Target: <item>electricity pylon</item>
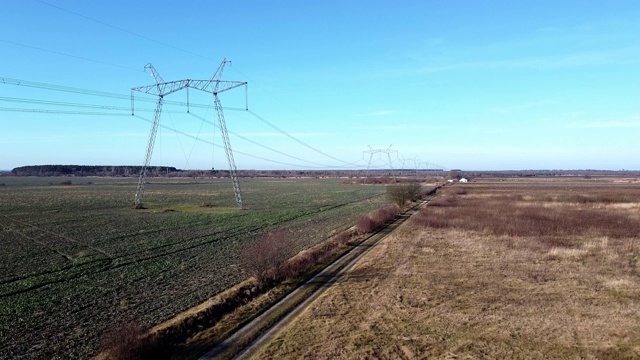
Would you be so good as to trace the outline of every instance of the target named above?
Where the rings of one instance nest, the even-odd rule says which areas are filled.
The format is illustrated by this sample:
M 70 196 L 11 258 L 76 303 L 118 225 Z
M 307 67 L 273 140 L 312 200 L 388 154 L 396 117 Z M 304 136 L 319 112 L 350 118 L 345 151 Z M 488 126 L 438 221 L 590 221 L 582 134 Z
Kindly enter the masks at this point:
M 145 69 L 150 69 L 151 73 L 155 80 L 155 84 L 131 88 L 132 116 L 134 111 L 133 106 L 134 102 L 133 97 L 133 92 L 135 91 L 158 96 L 158 100 L 147 146 L 147 150 L 143 166 L 140 173 L 134 204 L 135 208 L 142 208 L 142 202 L 146 177 L 146 172 L 149 165 L 153 150 L 163 102 L 163 98 L 167 95 L 186 89 L 188 102 L 188 89 L 191 88 L 213 94 L 214 102 L 225 150 L 226 156 L 229 164 L 230 174 L 233 184 L 236 202 L 241 209 L 243 208 L 242 194 L 237 174 L 237 170 L 233 156 L 227 130 L 221 103 L 217 94 L 245 85 L 245 100 L 247 82 L 241 81 L 230 81 L 220 80 L 225 65 L 231 61 L 223 60 L 212 77 L 213 78 L 206 80 L 200 80 L 188 79 L 166 82 L 162 78 L 151 64 L 146 64 Z M 246 108 L 248 111 L 248 104 Z
M 369 160 L 367 168 L 368 175 L 370 176 L 371 174 L 369 170 L 370 170 L 371 162 L 374 154 L 379 153 L 386 153 L 388 156 L 389 165 L 390 169 L 391 170 L 393 175 L 394 181 L 395 183 L 395 175 L 393 172 L 393 167 L 390 153 L 395 152 L 397 157 L 398 150 L 391 150 L 392 145 L 391 145 L 386 149 L 373 149 L 369 144 L 368 146 L 370 150 L 366 150 L 362 152 L 364 153 L 362 154 L 367 153 L 371 156 L 369 156 Z

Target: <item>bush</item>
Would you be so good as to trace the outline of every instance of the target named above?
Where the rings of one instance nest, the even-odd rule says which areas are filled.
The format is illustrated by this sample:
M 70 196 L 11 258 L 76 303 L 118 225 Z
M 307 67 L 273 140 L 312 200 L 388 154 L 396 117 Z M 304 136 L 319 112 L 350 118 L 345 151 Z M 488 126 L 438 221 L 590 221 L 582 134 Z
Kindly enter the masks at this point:
M 336 236 L 336 240 L 337 244 L 339 247 L 343 247 L 347 245 L 351 239 L 351 233 L 346 231 L 343 231 Z
M 373 219 L 371 215 L 365 215 L 358 220 L 356 227 L 357 231 L 359 235 L 370 233 L 374 231 L 379 225 L 379 223 Z
M 389 205 L 379 209 L 373 213 L 364 216 L 359 219 L 356 225 L 356 230 L 359 235 L 371 233 L 392 219 L 400 213 L 400 207 L 394 204 L 393 205 Z
M 283 265 L 292 254 L 294 247 L 294 242 L 290 239 L 287 231 L 283 230 L 277 230 L 257 239 L 243 250 L 240 261 L 242 266 L 249 274 L 255 278 L 259 287 L 265 286 L 270 283 L 281 279 L 283 275 Z
M 383 222 L 386 222 L 394 218 L 399 214 L 401 213 L 401 210 L 399 206 L 395 204 L 391 204 L 384 207 L 380 209 L 376 212 Z
M 419 183 L 414 182 L 410 183 L 400 184 L 387 186 L 386 191 L 388 199 L 396 204 L 400 207 L 404 206 L 408 201 L 414 201 L 420 198 L 422 190 L 422 187 Z
M 110 331 L 105 334 L 102 339 L 102 346 L 108 353 L 111 359 L 116 360 L 133 360 L 170 359 L 170 353 L 155 336 L 148 335 L 146 330 L 142 326 L 135 322 L 129 322 Z

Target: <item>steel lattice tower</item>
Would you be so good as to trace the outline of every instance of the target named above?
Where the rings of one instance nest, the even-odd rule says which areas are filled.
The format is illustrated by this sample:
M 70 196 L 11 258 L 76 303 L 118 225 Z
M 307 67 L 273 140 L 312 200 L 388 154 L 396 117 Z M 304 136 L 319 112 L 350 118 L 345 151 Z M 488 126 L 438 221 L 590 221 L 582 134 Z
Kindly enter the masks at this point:
M 392 145 L 391 145 L 386 149 L 373 149 L 369 144 L 368 146 L 370 150 L 367 150 L 363 151 L 363 155 L 366 153 L 370 154 L 369 155 L 369 159 L 367 167 L 368 177 L 372 176 L 371 175 L 370 168 L 373 157 L 374 154 L 378 153 L 383 154 L 381 153 L 386 153 L 388 157 L 389 166 L 392 173 L 393 178 L 395 183 L 395 174 L 393 171 L 393 166 L 391 156 L 390 154 L 394 152 L 396 153 L 396 158 L 398 151 L 396 150 L 391 150 Z
M 146 154 L 140 174 L 134 201 L 135 208 L 142 208 L 142 202 L 146 177 L 146 173 L 151 159 L 160 118 L 164 96 L 186 89 L 188 98 L 188 89 L 191 88 L 213 94 L 214 102 L 225 150 L 225 153 L 229 164 L 230 174 L 233 184 L 236 202 L 241 209 L 243 208 L 242 194 L 239 181 L 237 175 L 237 171 L 229 139 L 221 103 L 218 94 L 244 85 L 246 90 L 247 82 L 241 81 L 230 81 L 220 80 L 225 65 L 231 61 L 223 60 L 211 79 L 205 80 L 200 80 L 188 79 L 166 82 L 162 78 L 151 64 L 146 64 L 145 69 L 150 69 L 152 75 L 155 79 L 155 84 L 131 88 L 132 116 L 134 111 L 134 97 L 133 95 L 135 91 L 158 96 L 158 100 L 148 141 Z

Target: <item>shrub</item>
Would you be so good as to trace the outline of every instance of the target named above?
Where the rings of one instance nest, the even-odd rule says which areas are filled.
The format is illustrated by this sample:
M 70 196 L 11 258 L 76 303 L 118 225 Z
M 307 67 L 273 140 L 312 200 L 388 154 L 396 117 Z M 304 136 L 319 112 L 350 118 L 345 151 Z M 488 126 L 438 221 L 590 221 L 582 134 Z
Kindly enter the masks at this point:
M 421 195 L 422 187 L 419 183 L 413 182 L 411 183 L 399 184 L 387 186 L 386 190 L 387 198 L 396 204 L 401 207 L 405 205 L 406 202 L 410 201 L 414 201 L 418 199 Z
M 356 229 L 359 235 L 370 233 L 374 231 L 378 226 L 378 225 L 375 220 L 370 216 L 372 215 L 365 215 L 359 219 L 356 225 Z
M 371 233 L 392 219 L 400 213 L 400 207 L 394 204 L 393 205 L 389 205 L 379 209 L 373 213 L 364 216 L 359 219 L 356 225 L 356 230 L 359 235 Z
M 384 222 L 386 222 L 394 218 L 399 214 L 401 213 L 401 210 L 399 206 L 395 204 L 391 204 L 384 207 L 378 210 L 384 220 Z
M 170 355 L 168 351 L 155 336 L 148 335 L 146 330 L 139 324 L 135 322 L 129 322 L 125 324 L 117 327 L 105 334 L 102 339 L 102 346 L 108 353 L 112 360 L 134 360 L 169 359 Z
M 351 239 L 351 233 L 346 231 L 343 231 L 336 236 L 336 241 L 339 247 L 343 247 L 347 245 Z
M 274 281 L 280 280 L 283 276 L 282 267 L 285 262 L 292 254 L 294 247 L 294 243 L 290 238 L 288 232 L 284 230 L 277 230 L 261 237 L 245 248 L 241 254 L 240 264 L 249 274 L 255 278 L 259 287 L 264 286 Z

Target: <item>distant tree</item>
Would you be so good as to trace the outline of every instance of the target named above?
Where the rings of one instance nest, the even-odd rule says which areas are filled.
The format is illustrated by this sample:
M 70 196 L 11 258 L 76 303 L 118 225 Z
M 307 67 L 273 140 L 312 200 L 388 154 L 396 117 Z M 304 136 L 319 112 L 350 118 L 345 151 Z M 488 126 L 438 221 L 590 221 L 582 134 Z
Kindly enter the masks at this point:
M 387 186 L 386 190 L 387 198 L 391 201 L 398 205 L 399 207 L 403 207 L 408 201 L 413 201 L 417 200 L 420 196 L 422 191 L 422 186 L 418 183 L 413 182 L 409 183 L 405 183 Z
M 21 176 L 112 176 L 116 175 L 133 176 L 140 174 L 142 166 L 99 166 L 77 165 L 35 165 L 31 166 L 24 166 L 15 168 L 11 171 L 14 175 Z M 181 172 L 174 167 L 159 166 L 154 168 L 148 168 L 149 172 L 155 171 L 158 174 L 166 174 L 169 172 Z

